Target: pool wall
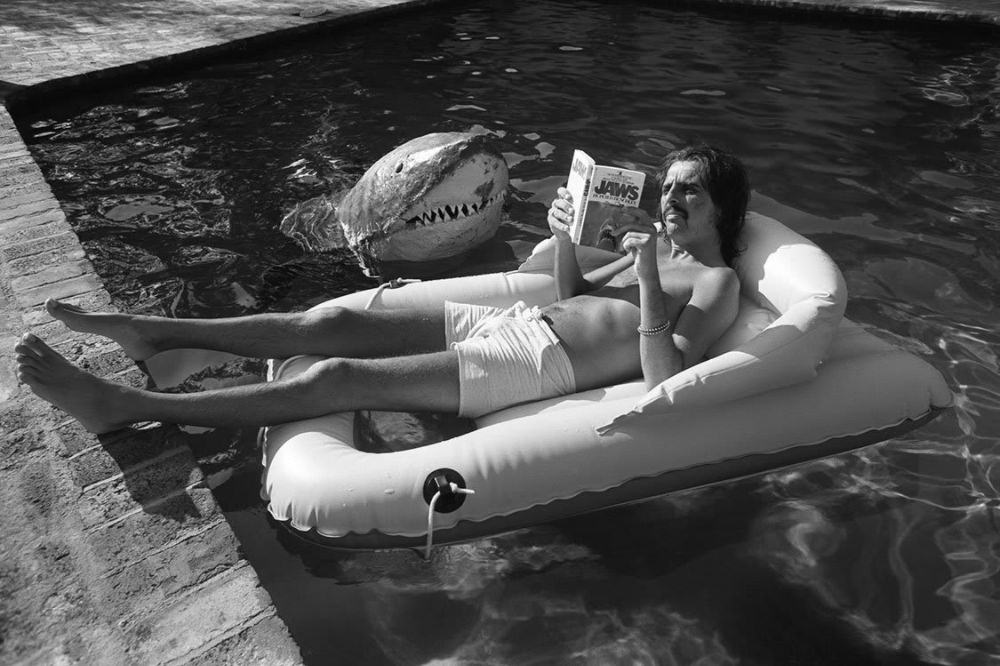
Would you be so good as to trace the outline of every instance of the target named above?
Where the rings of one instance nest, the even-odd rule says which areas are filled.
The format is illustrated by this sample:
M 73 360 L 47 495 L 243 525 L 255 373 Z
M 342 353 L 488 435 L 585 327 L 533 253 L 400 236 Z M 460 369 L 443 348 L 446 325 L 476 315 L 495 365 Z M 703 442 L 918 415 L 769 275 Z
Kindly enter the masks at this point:
M 47 316 L 41 305 L 47 297 L 66 298 L 87 308 L 110 308 L 112 302 L 18 131 L 13 118 L 25 106 L 205 61 L 221 54 L 251 50 L 344 23 L 441 2 L 376 0 L 329 3 L 197 1 L 10 0 L 0 4 L 0 173 L 0 349 L 0 427 L 5 455 L 0 471 L 0 663 L 301 663 L 298 648 L 241 551 L 192 452 L 193 437 L 173 428 L 139 428 L 97 438 L 17 384 L 11 350 L 21 334 L 30 329 L 92 372 L 137 386 L 145 385 L 145 374 L 107 341 L 70 331 Z M 732 10 L 835 14 L 840 17 L 915 22 L 940 21 L 954 27 L 994 30 L 1000 25 L 1000 0 L 930 1 L 687 0 L 671 4 Z

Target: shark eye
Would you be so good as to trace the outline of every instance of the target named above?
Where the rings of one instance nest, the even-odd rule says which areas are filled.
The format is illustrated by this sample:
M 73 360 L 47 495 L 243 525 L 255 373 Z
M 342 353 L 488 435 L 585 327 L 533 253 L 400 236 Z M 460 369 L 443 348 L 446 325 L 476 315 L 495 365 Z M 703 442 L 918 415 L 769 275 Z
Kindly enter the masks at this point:
M 395 169 L 396 174 L 397 173 L 400 173 L 403 169 L 403 163 L 401 162 L 399 163 L 398 163 Z

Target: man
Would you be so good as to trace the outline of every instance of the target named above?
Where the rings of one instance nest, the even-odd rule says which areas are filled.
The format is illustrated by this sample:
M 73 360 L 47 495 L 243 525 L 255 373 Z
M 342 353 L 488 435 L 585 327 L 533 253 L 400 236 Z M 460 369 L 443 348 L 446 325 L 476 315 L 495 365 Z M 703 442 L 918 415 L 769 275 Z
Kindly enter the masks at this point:
M 36 337 L 27 333 L 16 347 L 19 378 L 39 396 L 69 413 L 91 432 L 104 433 L 138 421 L 160 421 L 203 426 L 252 426 L 269 425 L 355 409 L 451 411 L 474 417 L 515 403 L 585 390 L 643 376 L 650 387 L 696 362 L 736 318 L 739 284 L 731 267 L 750 194 L 746 171 L 736 158 L 713 147 L 699 146 L 670 153 L 658 173 L 661 232 L 641 210 L 623 220 L 617 232 L 624 255 L 608 252 L 608 263 L 583 276 L 567 231 L 573 208 L 568 191 L 561 187 L 547 217 L 554 239 L 557 301 L 548 307 L 527 309 L 520 304 L 506 310 L 449 303 L 443 311 L 416 310 L 355 312 L 341 308 L 220 319 L 186 320 L 113 313 L 91 313 L 54 300 L 45 304 L 51 315 L 74 330 L 104 335 L 116 341 L 137 362 L 169 348 L 206 348 L 255 357 L 287 357 L 302 353 L 329 356 L 293 379 L 186 394 L 165 394 L 114 384 L 78 369 Z

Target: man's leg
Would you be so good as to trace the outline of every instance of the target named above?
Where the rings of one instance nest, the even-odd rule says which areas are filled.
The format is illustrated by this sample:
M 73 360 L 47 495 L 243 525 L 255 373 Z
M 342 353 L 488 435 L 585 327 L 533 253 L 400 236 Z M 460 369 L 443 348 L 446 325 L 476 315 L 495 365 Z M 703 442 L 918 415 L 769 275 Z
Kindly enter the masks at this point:
M 74 306 L 50 299 L 45 305 L 49 313 L 73 330 L 101 335 L 115 340 L 131 358 L 138 361 L 146 359 L 158 352 L 178 348 L 197 348 L 228 352 L 249 357 L 284 358 L 300 354 L 313 354 L 338 357 L 392 356 L 444 350 L 444 309 L 422 310 L 354 311 L 345 308 L 333 307 L 295 313 L 272 313 L 213 319 L 180 319 L 130 314 L 88 312 Z
M 167 394 L 136 389 L 112 383 L 80 370 L 38 338 L 29 334 L 17 346 L 18 377 L 40 397 L 67 412 L 93 433 L 108 432 L 135 422 L 154 421 L 204 426 L 254 426 L 271 425 L 323 415 L 327 413 L 360 409 L 457 411 L 459 404 L 458 353 L 449 351 L 394 358 L 362 359 L 331 358 L 314 364 L 311 369 L 296 377 L 279 381 L 185 394 Z

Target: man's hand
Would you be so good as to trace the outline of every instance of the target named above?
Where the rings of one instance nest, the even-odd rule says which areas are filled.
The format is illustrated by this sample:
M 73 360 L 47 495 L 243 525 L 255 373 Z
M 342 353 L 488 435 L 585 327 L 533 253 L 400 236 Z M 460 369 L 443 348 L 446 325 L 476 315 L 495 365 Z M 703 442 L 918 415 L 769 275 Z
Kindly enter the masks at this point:
M 553 201 L 549 209 L 547 218 L 550 230 L 557 241 L 570 241 L 570 225 L 572 221 L 574 210 L 572 200 L 572 196 L 566 188 L 560 187 L 557 191 L 557 196 Z
M 645 275 L 658 275 L 657 256 L 657 230 L 650 219 L 643 214 L 622 223 L 616 231 L 620 238 L 620 246 L 635 258 L 635 271 L 641 277 Z

